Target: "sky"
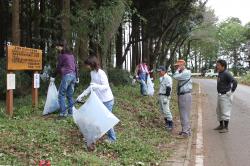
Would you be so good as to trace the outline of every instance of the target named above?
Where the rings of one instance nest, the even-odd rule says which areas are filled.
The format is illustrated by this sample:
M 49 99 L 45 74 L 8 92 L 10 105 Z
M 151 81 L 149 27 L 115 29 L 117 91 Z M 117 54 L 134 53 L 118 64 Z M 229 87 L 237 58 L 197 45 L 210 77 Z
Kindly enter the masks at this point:
M 216 15 L 219 19 L 219 21 L 222 21 L 229 17 L 238 17 L 242 22 L 244 26 L 247 22 L 250 22 L 250 0 L 208 0 L 208 2 L 207 6 L 210 7 L 215 10 L 215 13 Z

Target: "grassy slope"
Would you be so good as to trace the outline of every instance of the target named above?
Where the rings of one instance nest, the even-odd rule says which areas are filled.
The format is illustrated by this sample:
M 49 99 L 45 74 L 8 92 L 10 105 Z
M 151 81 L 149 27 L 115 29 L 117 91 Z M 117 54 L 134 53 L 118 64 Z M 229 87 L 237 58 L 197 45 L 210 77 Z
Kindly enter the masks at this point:
M 115 98 L 114 114 L 122 121 L 116 127 L 118 139 L 116 143 L 111 145 L 107 145 L 101 141 L 97 144 L 97 151 L 91 153 L 86 151 L 86 147 L 79 131 L 71 118 L 66 120 L 56 121 L 56 114 L 50 116 L 45 118 L 41 116 L 45 100 L 45 97 L 40 100 L 39 109 L 33 110 L 30 106 L 31 102 L 29 97 L 15 99 L 15 113 L 14 118 L 10 119 L 4 116 L 4 103 L 1 103 L 0 118 L 0 164 L 27 165 L 32 165 L 36 163 L 41 159 L 47 159 L 51 161 L 53 165 L 130 165 L 138 162 L 142 162 L 153 165 L 167 159 L 172 151 L 163 145 L 172 144 L 175 140 L 164 130 L 164 121 L 158 109 L 157 100 L 157 95 L 153 97 L 141 97 L 139 94 L 139 87 L 121 86 L 112 88 Z M 175 114 L 177 109 L 176 102 L 176 96 L 172 96 L 171 109 Z M 79 92 L 74 93 L 79 95 Z
M 242 76 L 239 80 L 239 82 L 243 84 L 248 85 L 250 86 L 250 74 L 246 74 L 248 75 Z

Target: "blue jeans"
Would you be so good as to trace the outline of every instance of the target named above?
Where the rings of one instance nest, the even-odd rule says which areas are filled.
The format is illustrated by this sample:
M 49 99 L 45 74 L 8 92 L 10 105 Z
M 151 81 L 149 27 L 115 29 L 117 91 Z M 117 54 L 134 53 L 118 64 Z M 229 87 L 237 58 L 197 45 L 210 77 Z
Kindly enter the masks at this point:
M 63 76 L 61 82 L 59 89 L 59 94 L 58 99 L 59 97 L 60 112 L 60 116 L 65 116 L 67 114 L 66 110 L 65 97 L 67 97 L 68 102 L 68 106 L 72 106 L 73 106 L 74 100 L 73 101 L 74 86 L 76 81 L 76 77 L 74 73 L 70 73 Z M 68 114 L 72 114 L 72 107 L 69 110 Z
M 140 85 L 140 89 L 141 95 L 147 95 L 147 86 L 146 82 L 147 78 L 147 74 L 146 73 L 142 73 L 140 74 L 139 75 Z
M 112 128 L 107 132 L 109 140 L 114 141 L 116 140 L 116 136 L 115 132 L 113 128 Z M 111 113 L 112 111 L 112 109 L 114 104 L 114 100 L 110 100 L 112 101 L 104 102 L 103 103 Z

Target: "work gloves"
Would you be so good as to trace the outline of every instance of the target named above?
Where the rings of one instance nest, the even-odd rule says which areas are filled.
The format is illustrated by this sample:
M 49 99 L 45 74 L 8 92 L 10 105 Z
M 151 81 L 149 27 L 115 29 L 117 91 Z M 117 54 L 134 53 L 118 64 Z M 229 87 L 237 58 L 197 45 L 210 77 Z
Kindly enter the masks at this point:
M 76 101 L 82 101 L 85 96 L 87 96 L 87 94 L 86 89 L 84 92 L 77 97 Z
M 78 96 L 76 100 L 78 101 L 82 101 L 83 98 L 88 95 L 88 93 L 86 89 L 84 92 L 83 90 L 83 93 Z M 101 86 L 101 85 L 94 83 L 90 83 L 90 87 L 92 90 L 96 90 L 102 87 Z

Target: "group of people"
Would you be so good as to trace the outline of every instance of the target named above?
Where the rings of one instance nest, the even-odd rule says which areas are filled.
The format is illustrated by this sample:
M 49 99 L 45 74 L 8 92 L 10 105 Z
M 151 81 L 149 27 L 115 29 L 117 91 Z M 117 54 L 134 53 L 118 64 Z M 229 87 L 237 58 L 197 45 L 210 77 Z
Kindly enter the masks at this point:
M 227 64 L 225 60 L 219 59 L 216 64 L 216 69 L 218 73 L 217 84 L 217 91 L 218 95 L 217 100 L 217 109 L 216 107 L 217 118 L 219 122 L 219 126 L 214 129 L 219 131 L 220 133 L 224 133 L 228 132 L 228 126 L 231 114 L 232 107 L 233 95 L 237 87 L 237 81 L 230 73 L 227 69 Z M 176 72 L 173 74 L 173 78 L 177 80 L 177 85 L 178 105 L 182 129 L 179 133 L 179 137 L 186 138 L 191 135 L 190 117 L 192 102 L 192 94 L 191 96 L 192 88 L 191 71 L 185 68 L 186 62 L 183 60 L 178 60 L 175 65 Z M 168 72 L 164 66 L 160 66 L 157 70 L 159 73 L 160 79 L 159 94 L 159 102 L 160 110 L 163 114 L 165 122 L 166 129 L 171 132 L 174 126 L 172 114 L 170 110 L 170 101 L 173 81 Z M 149 75 L 149 69 L 145 61 L 136 67 L 136 77 L 139 81 L 141 86 L 141 93 L 144 97 L 147 93 L 146 92 L 147 84 L 146 86 L 147 75 Z
M 177 80 L 177 85 L 178 105 L 182 129 L 179 133 L 179 137 L 182 138 L 186 138 L 191 135 L 190 115 L 191 111 L 192 101 L 192 94 L 191 96 L 192 88 L 191 71 L 189 70 L 185 67 L 186 63 L 184 60 L 178 60 L 175 65 L 176 71 L 173 75 L 173 78 Z M 163 113 L 166 126 L 166 129 L 171 132 L 173 129 L 174 125 L 173 121 L 173 117 L 169 107 L 173 82 L 166 69 L 164 66 L 160 66 L 157 70 L 159 73 L 160 78 L 159 97 L 159 103 L 161 112 Z
M 105 73 L 100 67 L 99 61 L 96 56 L 91 56 L 87 58 L 84 62 L 86 68 L 90 70 L 91 81 L 89 87 L 85 90 L 77 97 L 75 102 L 73 98 L 74 88 L 77 81 L 77 71 L 76 62 L 74 56 L 65 42 L 61 42 L 56 47 L 60 53 L 57 60 L 57 66 L 56 71 L 52 74 L 51 81 L 54 81 L 56 74 L 61 74 L 61 82 L 59 88 L 59 93 L 58 97 L 60 108 L 59 115 L 59 119 L 62 119 L 72 115 L 73 111 L 73 106 L 76 101 L 80 101 L 86 96 L 90 94 L 91 90 L 94 90 L 99 99 L 101 100 L 108 110 L 112 112 L 112 110 L 114 103 L 114 97 L 110 88 L 107 75 Z M 109 143 L 112 143 L 116 141 L 116 134 L 113 128 L 107 132 L 108 138 L 106 141 Z M 66 99 L 67 98 L 69 107 L 66 107 Z M 93 149 L 93 146 L 87 148 Z
M 191 96 L 192 88 L 191 71 L 185 68 L 186 62 L 183 60 L 178 60 L 175 65 L 176 71 L 172 77 L 178 81 L 177 89 L 178 103 L 180 114 L 180 118 L 182 127 L 182 131 L 179 134 L 180 137 L 185 138 L 191 135 L 190 119 L 190 115 L 192 102 L 192 94 Z M 168 72 L 164 66 L 160 66 L 157 70 L 159 74 L 160 79 L 159 94 L 158 92 L 159 98 L 159 102 L 160 110 L 163 114 L 167 130 L 172 131 L 174 126 L 172 114 L 170 110 L 170 102 L 172 87 L 173 82 L 171 77 L 169 76 Z M 135 72 L 135 77 L 140 84 L 140 91 L 142 96 L 147 96 L 147 79 L 150 79 L 149 75 L 151 71 L 150 71 L 144 58 L 143 62 L 137 65 Z
M 59 89 L 59 95 L 58 97 L 60 108 L 59 118 L 64 118 L 68 116 L 72 116 L 72 107 L 75 103 L 73 96 L 75 83 L 77 82 L 77 71 L 76 62 L 74 56 L 71 52 L 66 43 L 61 43 L 56 48 L 60 51 L 56 71 L 52 78 L 52 81 L 58 72 L 61 76 L 61 83 Z M 175 65 L 176 71 L 173 75 L 173 78 L 177 80 L 178 84 L 177 83 L 178 106 L 180 114 L 180 118 L 182 129 L 179 134 L 180 137 L 185 138 L 189 137 L 191 133 L 190 117 L 192 102 L 192 88 L 191 71 L 186 68 L 186 62 L 183 60 L 178 60 Z M 226 70 L 226 62 L 220 59 L 217 63 L 217 68 L 219 73 L 218 80 L 218 102 L 217 113 L 220 124 L 216 129 L 224 132 L 228 132 L 228 125 L 230 117 L 230 108 L 232 105 L 231 92 L 235 91 L 237 84 L 235 80 Z M 85 90 L 77 97 L 76 101 L 80 101 L 91 92 L 91 88 L 93 89 L 99 98 L 111 113 L 114 103 L 114 97 L 112 93 L 106 73 L 100 68 L 99 59 L 95 56 L 90 56 L 85 61 L 85 67 L 90 70 L 91 80 L 89 87 Z M 157 70 L 160 77 L 159 94 L 158 92 L 159 100 L 160 110 L 163 114 L 167 131 L 172 131 L 174 126 L 172 114 L 169 107 L 172 89 L 172 79 L 169 75 L 168 72 L 164 66 L 160 66 Z M 144 96 L 147 92 L 147 86 L 146 84 L 148 76 L 150 73 L 146 63 L 141 63 L 136 68 L 136 77 L 139 81 L 141 86 L 141 94 Z M 107 132 L 108 137 L 107 142 L 112 143 L 116 141 L 116 135 L 113 128 Z M 66 98 L 70 107 L 68 110 L 66 106 Z M 234 86 L 231 88 L 231 83 Z

